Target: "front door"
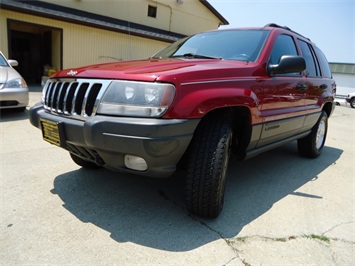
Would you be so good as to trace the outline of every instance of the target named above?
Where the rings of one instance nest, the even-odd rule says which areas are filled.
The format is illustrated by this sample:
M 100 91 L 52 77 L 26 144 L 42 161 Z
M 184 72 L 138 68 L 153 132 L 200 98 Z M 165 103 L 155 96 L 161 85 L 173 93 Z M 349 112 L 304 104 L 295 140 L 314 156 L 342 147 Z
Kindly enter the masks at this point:
M 263 119 L 263 127 L 260 140 L 257 146 L 260 147 L 276 141 L 281 140 L 296 134 L 300 131 L 304 122 L 304 115 L 305 101 L 307 93 L 307 79 L 303 75 L 303 73 L 290 73 L 277 75 L 267 78 L 260 82 L 263 89 L 263 95 L 260 99 L 260 106 L 261 104 L 260 114 Z M 269 64 L 277 64 L 283 55 L 298 55 L 297 49 L 293 37 L 282 33 L 276 40 L 270 57 Z

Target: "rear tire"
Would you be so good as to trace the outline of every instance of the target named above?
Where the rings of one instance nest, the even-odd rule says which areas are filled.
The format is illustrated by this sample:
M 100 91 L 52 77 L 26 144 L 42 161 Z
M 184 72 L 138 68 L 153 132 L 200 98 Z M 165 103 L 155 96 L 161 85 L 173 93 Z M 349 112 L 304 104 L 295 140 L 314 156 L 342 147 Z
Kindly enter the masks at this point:
M 70 154 L 70 155 L 73 161 L 78 165 L 84 168 L 91 169 L 98 169 L 102 167 L 100 166 L 95 163 L 88 161 L 85 160 L 71 153 Z
M 202 120 L 195 133 L 188 151 L 187 164 L 187 174 L 185 188 L 186 205 L 188 210 L 191 214 L 197 215 L 206 218 L 214 218 L 218 216 L 223 207 L 226 181 L 226 176 L 231 149 L 232 143 L 232 129 L 228 117 L 211 116 Z
M 318 157 L 321 153 L 323 149 L 325 142 L 327 134 L 328 124 L 328 116 L 326 112 L 322 111 L 321 115 L 318 121 L 314 127 L 312 129 L 310 134 L 303 138 L 298 140 L 298 151 L 300 155 L 306 157 L 310 158 L 314 158 Z
M 354 97 L 350 100 L 350 104 L 351 108 L 355 108 L 355 97 Z

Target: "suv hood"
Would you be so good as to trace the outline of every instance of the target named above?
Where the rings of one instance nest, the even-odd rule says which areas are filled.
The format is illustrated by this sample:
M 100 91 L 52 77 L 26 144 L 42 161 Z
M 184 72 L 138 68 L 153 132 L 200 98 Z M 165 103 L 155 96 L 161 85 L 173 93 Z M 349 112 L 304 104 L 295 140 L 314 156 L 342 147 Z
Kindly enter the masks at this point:
M 100 64 L 77 68 L 69 69 L 58 72 L 51 77 L 54 78 L 89 78 L 112 79 L 118 79 L 144 81 L 157 81 L 176 82 L 177 79 L 179 82 L 194 81 L 202 79 L 208 79 L 214 77 L 220 77 L 236 76 L 236 69 L 238 73 L 243 69 L 251 68 L 255 64 L 246 62 L 214 59 L 185 59 L 175 58 L 173 59 L 153 59 L 143 60 L 125 61 L 112 63 Z

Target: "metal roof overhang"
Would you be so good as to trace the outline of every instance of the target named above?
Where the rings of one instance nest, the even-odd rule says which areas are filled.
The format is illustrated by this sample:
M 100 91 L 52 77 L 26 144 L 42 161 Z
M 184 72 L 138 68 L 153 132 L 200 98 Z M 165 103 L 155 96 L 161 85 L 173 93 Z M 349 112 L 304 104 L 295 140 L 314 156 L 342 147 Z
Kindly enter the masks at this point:
M 221 22 L 220 25 L 229 25 L 229 23 L 215 8 L 206 0 L 200 0 L 200 2 L 210 10 Z
M 23 13 L 69 22 L 77 24 L 99 28 L 123 33 L 167 42 L 174 42 L 186 36 L 181 34 L 162 30 L 155 28 L 146 26 L 139 24 L 104 16 L 74 9 L 39 1 L 36 0 L 28 1 L 0 0 L 0 8 Z

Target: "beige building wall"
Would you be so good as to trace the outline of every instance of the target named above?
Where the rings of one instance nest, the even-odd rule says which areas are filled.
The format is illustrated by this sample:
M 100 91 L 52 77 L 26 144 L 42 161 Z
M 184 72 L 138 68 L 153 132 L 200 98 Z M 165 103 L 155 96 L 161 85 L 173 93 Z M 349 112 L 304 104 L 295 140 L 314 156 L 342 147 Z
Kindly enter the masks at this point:
M 221 22 L 213 13 L 198 0 L 118 0 L 43 0 L 41 1 L 73 8 L 101 15 L 128 21 L 156 28 L 168 31 L 179 33 L 186 35 L 191 35 L 195 33 L 218 28 Z M 154 18 L 148 16 L 148 4 L 157 8 L 157 16 Z
M 170 43 L 138 37 L 116 32 L 93 28 L 46 18 L 4 10 L 0 10 L 0 50 L 8 57 L 7 23 L 7 19 L 15 20 L 62 29 L 63 35 L 62 39 L 63 63 L 63 68 L 68 68 L 92 64 L 131 59 L 142 59 L 147 58 L 163 48 Z M 60 55 L 57 51 L 60 51 L 60 34 L 56 32 L 52 36 L 54 54 L 52 54 L 54 64 L 53 67 L 59 69 Z
M 8 51 L 8 44 L 7 29 L 7 25 L 6 21 L 7 17 L 6 18 L 6 13 L 4 10 L 0 9 L 0 49 L 7 58 L 9 56 Z

